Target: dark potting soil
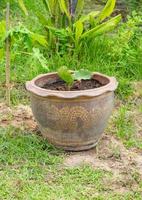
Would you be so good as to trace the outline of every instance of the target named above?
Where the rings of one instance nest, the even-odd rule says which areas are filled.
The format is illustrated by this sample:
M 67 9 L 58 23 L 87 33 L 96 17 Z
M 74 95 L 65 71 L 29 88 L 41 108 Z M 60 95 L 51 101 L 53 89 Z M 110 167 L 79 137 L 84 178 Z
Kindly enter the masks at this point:
M 86 90 L 91 89 L 98 88 L 102 86 L 103 86 L 103 84 L 99 82 L 100 81 L 94 79 L 84 80 L 78 81 L 74 81 L 74 85 L 73 83 L 72 87 L 69 88 L 64 81 L 59 79 L 59 80 L 54 81 L 56 82 L 48 83 L 48 82 L 42 86 L 42 88 L 50 90 L 66 91 L 73 91 Z

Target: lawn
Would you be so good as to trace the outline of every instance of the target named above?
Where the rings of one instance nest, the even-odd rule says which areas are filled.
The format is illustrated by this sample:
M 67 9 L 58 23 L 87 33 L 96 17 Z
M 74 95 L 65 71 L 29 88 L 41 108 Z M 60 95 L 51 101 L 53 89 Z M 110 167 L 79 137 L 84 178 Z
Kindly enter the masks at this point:
M 131 1 L 127 1 L 131 9 L 127 17 L 113 32 L 104 34 L 96 38 L 91 42 L 87 42 L 79 52 L 71 48 L 72 53 L 68 52 L 64 44 L 59 52 L 56 52 L 35 42 L 33 45 L 26 35 L 17 34 L 11 42 L 11 107 L 7 106 L 5 100 L 5 43 L 0 39 L 0 145 L 0 199 L 3 200 L 93 200 L 142 200 L 142 47 L 142 28 L 141 30 L 142 14 L 137 5 L 133 5 Z M 42 137 L 32 113 L 30 106 L 30 99 L 25 87 L 25 82 L 39 74 L 57 70 L 61 66 L 65 65 L 72 70 L 77 70 L 83 68 L 87 69 L 93 72 L 99 71 L 110 76 L 115 76 L 119 82 L 119 86 L 115 94 L 115 107 L 106 130 L 103 135 L 96 148 L 82 152 L 66 152 L 51 145 L 47 140 Z M 34 3 L 31 1 L 25 0 L 25 5 L 30 15 L 25 16 L 23 11 L 19 7 L 16 1 L 11 1 L 11 30 L 15 27 L 20 27 L 20 31 L 25 31 L 25 27 L 29 30 L 37 34 L 44 34 L 46 33 L 38 18 L 35 14 L 39 12 L 46 16 L 44 4 L 39 0 Z M 0 22 L 5 19 L 5 13 L 6 1 L 0 4 Z M 101 9 L 100 1 L 95 1 L 98 2 L 97 8 Z M 2 23 L 0 23 L 0 38 L 1 38 Z
M 27 105 L 23 105 L 13 106 L 10 110 L 3 102 L 0 106 L 0 122 L 1 122 L 0 137 L 0 199 L 56 199 L 92 199 L 101 200 L 120 199 L 128 200 L 133 199 L 140 200 L 142 193 L 142 161 L 141 152 L 142 148 L 141 121 L 142 117 L 141 94 L 135 93 L 129 98 L 129 102 L 125 103 L 118 99 L 116 102 L 116 108 L 103 137 L 96 148 L 89 151 L 74 153 L 64 152 L 63 150 L 57 149 L 42 138 L 30 109 Z

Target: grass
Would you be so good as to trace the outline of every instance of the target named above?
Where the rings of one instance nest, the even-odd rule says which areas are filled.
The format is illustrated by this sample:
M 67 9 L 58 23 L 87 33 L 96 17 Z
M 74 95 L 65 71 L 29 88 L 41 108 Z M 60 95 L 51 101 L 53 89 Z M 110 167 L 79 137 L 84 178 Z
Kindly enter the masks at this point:
M 141 116 L 141 109 L 140 111 L 141 106 L 137 108 L 136 107 L 134 111 L 132 105 L 129 105 L 128 103 L 126 104 L 121 106 L 116 113 L 113 118 L 112 121 L 114 128 L 112 132 L 121 140 L 122 140 L 126 147 L 129 148 L 136 147 L 134 148 L 142 149 L 142 139 L 139 134 L 137 130 L 137 128 L 134 121 L 134 117 L 136 117 L 139 119 Z M 137 114 L 138 116 L 138 117 L 136 116 Z
M 104 171 L 98 170 L 94 170 L 88 166 L 79 168 L 69 169 L 62 169 L 60 165 L 63 159 L 63 152 L 56 149 L 47 143 L 47 141 L 43 141 L 40 137 L 33 134 L 25 133 L 20 134 L 19 130 L 16 130 L 10 127 L 9 129 L 5 130 L 1 130 L 0 135 L 0 175 L 0 198 L 3 199 L 43 199 L 58 199 L 62 198 L 65 199 L 79 199 L 84 197 L 90 195 L 89 191 L 92 191 L 92 189 L 98 190 L 102 190 L 103 186 L 101 183 L 102 178 L 106 176 Z
M 125 106 L 123 106 L 119 109 L 118 114 L 118 115 L 115 122 L 116 128 L 118 130 L 117 132 L 117 136 L 124 139 L 125 138 L 127 140 L 132 137 L 132 135 L 134 131 L 133 122 L 131 117 L 128 112 L 128 108 Z
M 60 199 L 69 200 L 67 199 L 76 200 L 74 199 L 83 200 L 89 199 L 96 200 L 103 200 L 107 199 L 120 200 L 122 199 L 127 200 L 133 199 L 140 200 L 141 198 L 140 188 L 142 187 L 142 183 L 138 173 L 136 172 L 132 174 L 132 179 L 138 182 L 139 186 L 136 190 L 129 192 L 125 192 L 125 194 L 119 194 L 116 192 L 114 192 L 109 184 L 104 184 L 104 181 L 108 182 L 114 178 L 112 174 L 103 170 L 99 169 L 93 169 L 91 166 L 85 165 L 79 167 L 75 167 L 67 168 L 62 164 L 64 158 L 66 154 L 62 150 L 57 149 L 50 145 L 38 135 L 21 131 L 12 127 L 4 129 L 0 129 L 0 199 L 29 200 L 43 200 L 54 199 L 52 200 Z
M 126 22 L 120 25 L 116 31 L 112 34 L 106 34 L 97 38 L 94 38 L 93 42 L 87 44 L 81 49 L 81 53 L 78 55 L 71 55 L 65 52 L 61 55 L 58 53 L 47 53 L 47 49 L 44 48 L 37 45 L 36 48 L 40 48 L 41 53 L 43 54 L 47 61 L 47 65 L 50 71 L 57 71 L 58 68 L 66 64 L 68 68 L 73 70 L 82 68 L 86 68 L 93 72 L 97 71 L 101 72 L 110 76 L 114 76 L 118 79 L 119 83 L 117 93 L 119 98 L 127 101 L 128 97 L 132 94 L 133 90 L 131 86 L 131 81 L 136 80 L 142 80 L 142 53 L 141 42 L 142 44 L 141 30 L 138 25 L 141 21 L 141 15 L 133 14 Z M 28 99 L 23 88 L 26 81 L 30 80 L 39 74 L 47 73 L 47 70 L 42 67 L 40 62 L 34 56 L 32 52 L 32 47 L 28 49 L 23 38 L 19 38 L 14 42 L 12 43 L 11 52 L 11 81 L 14 86 L 11 93 L 12 99 L 12 103 L 15 105 L 21 103 L 28 103 Z M 25 17 L 23 13 L 19 11 L 16 1 L 11 1 L 11 8 L 12 26 L 17 25 L 17 23 L 21 22 L 27 27 L 31 30 L 37 33 L 43 33 L 43 28 L 39 22 L 35 14 L 39 11 L 45 14 L 45 10 L 42 3 L 39 1 L 34 2 L 36 3 L 31 3 L 31 1 L 24 1 L 29 11 L 30 17 Z M 0 85 L 4 84 L 0 87 L 0 98 L 3 98 L 4 94 L 5 72 L 5 61 L 3 58 L 0 62 L 0 72 L 1 76 L 0 81 Z M 3 19 L 4 17 L 4 11 L 2 10 L 0 18 Z M 2 6 L 3 10 L 5 2 L 3 2 Z
M 0 128 L 0 199 L 27 200 L 70 200 L 141 200 L 142 194 L 142 183 L 140 174 L 137 171 L 129 174 L 130 180 L 124 183 L 126 191 L 121 193 L 113 189 L 113 185 L 118 183 L 113 184 L 114 174 L 101 169 L 94 169 L 93 167 L 86 165 L 68 168 L 63 165 L 66 153 L 54 147 L 35 133 L 21 130 L 13 127 L 7 127 L 5 128 Z M 93 42 L 84 47 L 80 55 L 72 55 L 65 53 L 62 55 L 56 54 L 48 55 L 45 49 L 41 48 L 41 51 L 47 60 L 49 71 L 56 71 L 60 66 L 65 65 L 70 69 L 75 69 L 86 68 L 92 71 L 98 71 L 111 76 L 115 76 L 119 82 L 119 86 L 116 93 L 118 98 L 124 103 L 118 110 L 116 115 L 112 118 L 112 125 L 108 130 L 115 135 L 118 140 L 121 140 L 128 149 L 135 148 L 138 150 L 142 150 L 142 139 L 138 136 L 132 113 L 133 107 L 129 101 L 129 97 L 135 92 L 132 86 L 132 81 L 142 80 L 142 43 L 141 30 L 137 25 L 137 21 L 142 17 L 136 14 L 132 16 L 129 20 L 118 28 L 115 33 L 96 38 Z M 25 48 L 23 40 L 18 40 L 11 49 L 11 80 L 13 87 L 11 91 L 11 97 L 12 105 L 16 105 L 20 103 L 25 104 L 29 104 L 29 97 L 25 89 L 24 85 L 26 81 L 31 79 L 41 73 L 47 72 L 35 58 L 25 54 Z M 11 1 L 12 24 L 13 26 L 22 21 L 29 29 L 41 34 L 43 30 L 34 13 L 30 10 L 34 9 L 34 12 L 41 11 L 44 13 L 44 9 L 38 0 L 33 4 L 28 0 L 25 3 L 30 13 L 29 17 L 25 17 L 23 13 L 19 11 L 16 2 Z M 4 86 L 5 80 L 5 59 L 0 60 L 0 102 L 4 102 L 5 98 L 5 90 Z M 116 146 L 111 146 L 115 159 L 119 160 L 121 156 L 120 149 Z M 4 4 L 4 0 L 0 14 L 0 20 L 4 18 Z M 142 106 L 138 106 L 138 112 L 142 113 Z M 131 185 L 131 181 L 138 185 L 136 188 Z

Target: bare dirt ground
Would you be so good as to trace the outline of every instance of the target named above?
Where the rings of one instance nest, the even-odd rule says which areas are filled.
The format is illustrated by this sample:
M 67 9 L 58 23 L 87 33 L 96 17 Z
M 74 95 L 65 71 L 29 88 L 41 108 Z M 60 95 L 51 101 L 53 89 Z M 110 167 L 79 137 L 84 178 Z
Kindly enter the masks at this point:
M 30 107 L 29 106 L 19 105 L 15 107 L 10 108 L 5 105 L 4 103 L 0 103 L 0 125 L 1 127 L 5 127 L 9 126 L 9 125 L 14 127 L 19 128 L 22 130 L 28 129 L 26 130 L 34 131 L 37 127 L 37 125 L 33 117 L 33 115 Z

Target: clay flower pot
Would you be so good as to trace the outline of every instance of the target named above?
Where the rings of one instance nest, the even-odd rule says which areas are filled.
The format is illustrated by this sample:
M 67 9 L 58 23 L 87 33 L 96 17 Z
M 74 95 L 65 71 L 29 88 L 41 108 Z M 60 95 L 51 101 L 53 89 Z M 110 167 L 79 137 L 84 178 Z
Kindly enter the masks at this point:
M 61 91 L 49 90 L 41 88 L 47 81 L 53 82 L 58 77 L 57 73 L 49 73 L 41 75 L 26 83 L 26 89 L 30 92 L 31 100 L 31 105 L 34 116 L 38 124 L 40 130 L 43 136 L 48 139 L 48 141 L 58 147 L 60 147 L 66 150 L 76 151 L 89 149 L 95 146 L 100 138 L 107 124 L 107 122 L 111 114 L 113 107 L 114 95 L 114 91 L 117 87 L 118 83 L 114 77 L 109 77 L 99 73 L 95 73 L 92 77 L 99 81 L 105 86 L 94 89 L 75 91 Z

